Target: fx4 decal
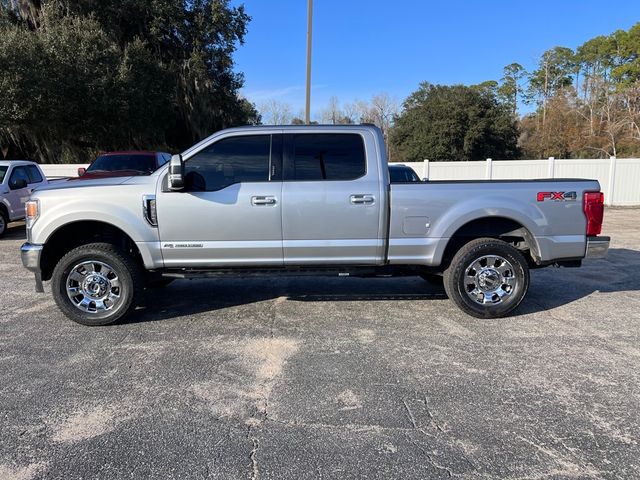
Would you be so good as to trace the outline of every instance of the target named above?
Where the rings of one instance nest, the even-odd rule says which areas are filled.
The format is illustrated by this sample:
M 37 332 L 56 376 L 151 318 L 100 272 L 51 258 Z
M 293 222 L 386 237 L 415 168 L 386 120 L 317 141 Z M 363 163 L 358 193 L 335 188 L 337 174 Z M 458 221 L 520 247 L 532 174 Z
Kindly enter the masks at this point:
M 558 201 L 577 201 L 577 195 L 575 191 L 569 192 L 537 192 L 537 202 L 544 202 L 545 200 Z

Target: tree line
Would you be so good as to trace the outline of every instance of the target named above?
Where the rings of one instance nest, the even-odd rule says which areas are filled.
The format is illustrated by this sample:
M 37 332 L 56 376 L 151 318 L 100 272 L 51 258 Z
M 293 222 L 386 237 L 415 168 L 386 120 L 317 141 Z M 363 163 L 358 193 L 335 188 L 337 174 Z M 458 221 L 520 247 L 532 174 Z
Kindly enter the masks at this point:
M 273 99 L 256 106 L 239 94 L 245 78 L 234 69 L 233 53 L 244 41 L 250 19 L 243 6 L 232 6 L 229 0 L 0 0 L 0 158 L 31 158 L 43 162 L 87 162 L 100 151 L 127 149 L 157 149 L 179 151 L 221 128 L 249 124 L 303 124 L 303 112 L 293 112 L 291 105 Z M 640 22 L 633 27 L 590 39 L 575 49 L 558 46 L 544 52 L 530 72 L 516 62 L 505 67 L 501 78 L 476 85 L 436 85 L 424 82 L 401 103 L 384 92 L 367 99 L 341 103 L 334 95 L 315 118 L 322 123 L 374 123 L 383 130 L 391 161 L 440 160 L 477 160 L 487 158 L 568 158 L 640 156 Z M 519 114 L 523 103 L 529 113 Z
M 126 149 L 159 149 L 180 150 L 215 131 L 230 126 L 260 122 L 255 106 L 237 94 L 243 84 L 243 75 L 234 71 L 233 54 L 238 44 L 243 42 L 249 20 L 243 6 L 231 7 L 229 0 L 125 0 L 0 0 L 0 158 L 30 158 L 45 162 L 88 162 L 99 151 Z
M 400 106 L 386 94 L 375 95 L 369 102 L 357 100 L 341 106 L 333 96 L 319 116 L 324 123 L 349 123 L 368 122 L 377 124 L 389 139 L 390 158 L 397 161 L 506 159 L 511 158 L 586 158 L 616 156 L 623 157 L 640 157 L 640 22 L 627 31 L 619 30 L 609 35 L 598 36 L 573 49 L 557 46 L 543 53 L 531 72 L 518 63 L 507 64 L 500 81 L 490 80 L 477 85 L 434 85 L 424 81 Z M 297 122 L 287 105 L 273 101 L 260 108 L 266 122 L 278 116 L 279 123 Z M 521 104 L 534 110 L 521 116 L 518 109 Z

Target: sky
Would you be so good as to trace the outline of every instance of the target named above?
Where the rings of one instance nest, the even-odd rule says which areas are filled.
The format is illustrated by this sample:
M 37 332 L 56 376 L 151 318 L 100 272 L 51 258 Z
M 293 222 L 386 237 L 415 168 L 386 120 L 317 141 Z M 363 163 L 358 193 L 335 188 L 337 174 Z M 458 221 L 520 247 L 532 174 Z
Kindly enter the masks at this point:
M 386 92 L 401 102 L 424 81 L 442 84 L 475 84 L 487 80 L 500 80 L 504 65 L 517 61 L 527 69 L 533 69 L 539 56 L 546 50 L 558 45 L 575 48 L 590 38 L 628 28 L 640 21 L 640 0 L 534 0 L 465 0 L 432 1 L 422 0 L 314 0 L 311 115 L 317 119 L 331 96 L 336 96 L 341 103 L 361 99 L 366 100 L 376 93 Z M 307 0 L 235 0 L 234 5 L 244 4 L 247 12 L 252 17 L 244 44 L 235 52 L 236 69 L 245 74 L 245 85 L 241 93 L 256 104 L 272 99 L 291 104 L 294 115 L 303 111 L 305 98 Z

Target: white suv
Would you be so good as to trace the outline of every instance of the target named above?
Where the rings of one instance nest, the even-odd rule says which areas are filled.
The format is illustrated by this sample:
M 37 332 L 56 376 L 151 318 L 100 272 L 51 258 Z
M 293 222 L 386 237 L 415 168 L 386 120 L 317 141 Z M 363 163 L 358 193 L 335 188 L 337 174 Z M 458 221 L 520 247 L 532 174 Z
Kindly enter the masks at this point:
M 9 222 L 23 219 L 25 216 L 25 203 L 32 191 L 37 187 L 48 183 L 44 174 L 40 168 L 36 163 L 30 161 L 14 160 L 9 160 L 5 161 L 0 161 L 0 238 L 4 235 Z

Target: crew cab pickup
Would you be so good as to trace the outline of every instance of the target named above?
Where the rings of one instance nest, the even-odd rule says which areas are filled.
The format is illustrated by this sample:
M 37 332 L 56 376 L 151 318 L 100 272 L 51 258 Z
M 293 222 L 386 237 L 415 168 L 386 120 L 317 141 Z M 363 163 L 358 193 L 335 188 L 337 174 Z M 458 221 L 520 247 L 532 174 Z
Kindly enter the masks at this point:
M 603 198 L 598 181 L 577 179 L 509 181 L 438 181 L 391 183 L 382 133 L 369 125 L 329 126 L 244 127 L 220 131 L 177 156 L 151 175 L 89 180 L 58 188 L 52 186 L 37 190 L 27 204 L 27 243 L 22 246 L 22 264 L 35 273 L 37 291 L 43 291 L 42 280 L 49 280 L 56 305 L 71 319 L 84 325 L 104 325 L 117 321 L 137 305 L 148 282 L 167 283 L 173 279 L 256 274 L 304 274 L 366 276 L 418 275 L 428 280 L 442 274 L 446 294 L 466 313 L 483 319 L 508 315 L 523 301 L 529 285 L 529 270 L 550 265 L 579 266 L 584 258 L 605 256 L 610 239 L 599 236 L 603 218 Z
M 21 220 L 25 218 L 25 204 L 32 190 L 48 183 L 47 179 L 37 163 L 23 160 L 7 160 L 5 161 L 0 161 L 0 238 L 5 234 L 9 222 Z

